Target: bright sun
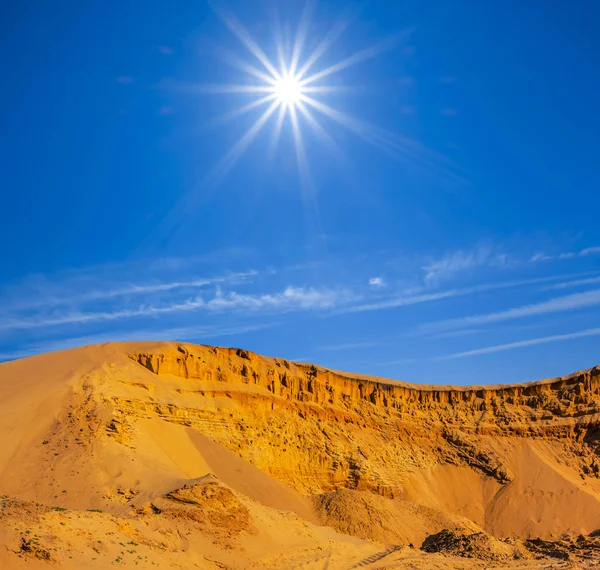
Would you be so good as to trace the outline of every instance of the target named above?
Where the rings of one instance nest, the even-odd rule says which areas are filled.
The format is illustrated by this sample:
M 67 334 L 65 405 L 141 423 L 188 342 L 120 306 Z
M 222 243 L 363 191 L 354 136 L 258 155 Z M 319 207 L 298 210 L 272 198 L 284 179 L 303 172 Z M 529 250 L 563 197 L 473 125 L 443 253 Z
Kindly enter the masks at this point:
M 273 93 L 275 96 L 277 101 L 282 104 L 288 106 L 295 106 L 301 101 L 302 95 L 302 86 L 298 78 L 286 73 L 283 77 L 277 79 L 273 86 Z
M 250 95 L 252 99 L 224 115 L 220 120 L 230 120 L 262 107 L 260 114 L 207 175 L 206 180 L 214 184 L 231 169 L 269 121 L 273 120 L 274 127 L 269 148 L 272 156 L 278 147 L 285 121 L 290 123 L 297 163 L 304 189 L 310 186 L 310 174 L 303 134 L 303 125 L 309 126 L 330 149 L 339 154 L 340 150 L 321 119 L 335 123 L 394 156 L 414 152 L 415 144 L 384 129 L 377 128 L 332 106 L 325 101 L 325 94 L 334 95 L 352 91 L 351 87 L 329 84 L 328 78 L 356 65 L 360 64 L 396 46 L 408 38 L 410 31 L 397 33 L 372 46 L 340 59 L 323 63 L 329 50 L 349 26 L 348 15 L 342 15 L 322 38 L 309 42 L 312 14 L 316 0 L 307 0 L 295 32 L 290 38 L 278 18 L 275 19 L 273 53 L 265 52 L 256 40 L 231 11 L 221 6 L 221 0 L 211 0 L 210 4 L 226 26 L 254 58 L 255 62 L 251 63 L 231 52 L 226 59 L 228 63 L 253 79 L 250 83 L 247 76 L 240 84 L 212 84 L 193 87 L 207 93 L 240 94 Z M 315 44 L 312 51 L 306 50 L 309 43 Z

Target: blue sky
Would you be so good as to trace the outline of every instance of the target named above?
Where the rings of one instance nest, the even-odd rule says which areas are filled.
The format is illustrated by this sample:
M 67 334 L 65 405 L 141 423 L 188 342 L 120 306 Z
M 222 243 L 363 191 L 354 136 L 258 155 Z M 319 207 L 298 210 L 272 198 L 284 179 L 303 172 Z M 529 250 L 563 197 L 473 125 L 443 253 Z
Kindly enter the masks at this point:
M 597 103 L 600 45 L 595 28 L 599 8 L 592 2 L 371 1 L 355 5 L 344 2 L 257 1 L 67 2 L 5 3 L 0 10 L 2 204 L 0 286 L 0 358 L 5 360 L 46 351 L 110 340 L 177 340 L 244 347 L 265 354 L 313 362 L 335 368 L 425 383 L 480 383 L 524 381 L 571 372 L 600 363 L 600 230 L 596 214 L 600 205 L 600 116 Z M 298 53 L 298 72 L 314 53 L 319 56 L 301 79 L 314 78 L 303 87 L 304 104 L 284 108 L 278 136 L 278 107 L 263 125 L 260 119 L 276 98 L 253 106 L 273 88 L 262 76 L 281 71 L 278 44 L 287 70 Z

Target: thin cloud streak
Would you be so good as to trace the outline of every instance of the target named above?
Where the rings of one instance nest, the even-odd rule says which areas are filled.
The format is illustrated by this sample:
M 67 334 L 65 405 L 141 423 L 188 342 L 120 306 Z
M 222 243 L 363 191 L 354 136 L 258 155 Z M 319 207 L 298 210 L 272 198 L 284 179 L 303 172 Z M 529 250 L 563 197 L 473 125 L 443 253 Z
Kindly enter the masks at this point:
M 446 320 L 422 326 L 420 329 L 428 332 L 438 330 L 467 327 L 533 316 L 537 316 L 551 313 L 568 311 L 600 305 L 600 289 L 582 292 L 555 298 L 539 303 L 520 306 L 503 311 Z
M 456 251 L 439 259 L 430 262 L 421 268 L 425 271 L 425 283 L 437 283 L 441 281 L 455 276 L 460 273 L 480 267 L 484 265 L 491 265 L 491 253 L 488 249 L 480 248 L 477 251 L 465 252 L 461 250 Z
M 600 246 L 594 246 L 596 247 L 591 247 L 581 250 L 579 254 L 582 256 L 585 256 L 595 254 L 600 254 Z
M 306 309 L 328 309 L 338 304 L 351 301 L 354 297 L 351 293 L 344 291 L 337 291 L 325 289 L 287 287 L 283 292 L 274 294 L 266 294 L 258 296 L 252 295 L 244 295 L 234 292 L 224 295 L 219 292 L 207 305 L 208 309 L 219 310 L 240 308 L 245 309 L 265 309 L 274 308 L 286 310 L 295 308 Z
M 208 278 L 200 278 L 189 280 L 166 282 L 156 282 L 144 284 L 132 284 L 120 287 L 91 291 L 85 293 L 70 295 L 66 297 L 56 297 L 52 296 L 37 302 L 30 302 L 12 307 L 22 310 L 41 307 L 53 307 L 64 305 L 106 300 L 122 297 L 127 297 L 148 294 L 169 292 L 180 289 L 191 289 L 200 288 L 221 283 L 232 282 L 259 275 L 258 271 L 247 271 L 220 277 Z
M 338 351 L 351 350 L 377 347 L 392 344 L 388 342 L 374 341 L 369 342 L 361 342 L 345 344 L 336 345 L 320 346 L 316 347 L 317 350 L 322 351 Z
M 539 252 L 535 254 L 530 258 L 530 262 L 548 261 L 557 260 L 572 259 L 576 257 L 585 257 L 591 255 L 600 254 L 600 246 L 591 246 L 575 252 L 563 252 L 559 254 L 548 254 L 543 252 Z
M 33 329 L 45 327 L 75 324 L 84 324 L 98 322 L 105 322 L 137 317 L 145 317 L 162 315 L 172 313 L 194 311 L 206 305 L 201 298 L 186 301 L 186 302 L 157 307 L 151 306 L 134 309 L 127 309 L 110 312 L 75 312 L 60 316 L 43 318 L 38 317 L 32 318 L 14 319 L 8 320 L 0 324 L 0 330 L 4 331 L 24 329 Z
M 475 329 L 466 329 L 450 331 L 443 332 L 432 335 L 432 338 L 452 338 L 471 335 L 476 334 L 486 333 L 490 331 L 490 329 L 485 329 L 477 328 Z
M 600 328 L 595 328 L 577 332 L 538 338 L 499 345 L 491 346 L 453 354 L 447 356 L 439 357 L 437 360 L 461 358 L 488 354 L 510 350 L 532 346 L 536 345 L 549 343 L 600 335 Z
M 451 298 L 481 293 L 491 291 L 537 284 L 563 279 L 569 278 L 569 276 L 562 275 L 560 276 L 552 276 L 546 277 L 487 284 L 465 288 L 459 288 L 448 290 L 409 296 L 403 296 L 389 299 L 367 304 L 357 305 L 344 309 L 343 312 L 355 312 L 379 310 L 390 309 Z
M 184 301 L 160 306 L 143 306 L 133 309 L 125 309 L 113 311 L 83 312 L 79 311 L 62 315 L 45 317 L 41 316 L 9 319 L 0 324 L 0 331 L 21 330 L 64 325 L 114 321 L 139 317 L 154 317 L 177 313 L 185 313 L 203 310 L 215 313 L 229 310 L 254 311 L 260 310 L 285 312 L 299 310 L 329 309 L 339 304 L 350 302 L 357 297 L 349 292 L 324 289 L 288 287 L 282 291 L 274 294 L 251 295 L 234 292 L 223 293 L 219 288 L 212 299 L 205 301 L 201 296 Z
M 11 303 L 0 325 L 0 331 L 25 330 L 47 327 L 97 323 L 145 317 L 159 317 L 167 315 L 189 313 L 201 310 L 213 313 L 228 311 L 246 312 L 293 311 L 323 311 L 330 315 L 390 309 L 498 290 L 572 278 L 583 274 L 563 275 L 480 285 L 466 288 L 415 294 L 408 294 L 382 297 L 378 292 L 383 288 L 370 286 L 368 291 L 354 291 L 344 288 L 287 287 L 279 292 L 246 294 L 234 291 L 224 292 L 218 287 L 212 297 L 197 296 L 186 298 L 178 297 L 162 304 L 155 304 L 148 300 L 136 306 L 123 306 L 112 308 L 80 309 L 61 313 L 40 311 L 36 313 L 18 314 L 18 310 L 26 310 L 38 306 L 50 308 L 62 304 L 83 305 L 87 302 L 133 297 L 203 287 L 229 281 L 241 280 L 259 274 L 253 271 L 215 278 L 186 280 L 127 286 L 72 295 L 68 297 L 49 297 L 38 305 L 19 306 Z M 67 290 L 72 290 L 76 282 L 67 283 Z M 365 295 L 369 295 L 373 302 L 367 303 Z M 468 318 L 460 323 L 472 323 Z M 490 317 L 499 321 L 501 317 Z M 441 328 L 449 328 L 444 323 Z
M 600 277 L 589 278 L 585 279 L 569 281 L 561 283 L 546 287 L 544 290 L 554 290 L 575 287 L 583 285 L 587 285 L 596 284 L 600 283 Z

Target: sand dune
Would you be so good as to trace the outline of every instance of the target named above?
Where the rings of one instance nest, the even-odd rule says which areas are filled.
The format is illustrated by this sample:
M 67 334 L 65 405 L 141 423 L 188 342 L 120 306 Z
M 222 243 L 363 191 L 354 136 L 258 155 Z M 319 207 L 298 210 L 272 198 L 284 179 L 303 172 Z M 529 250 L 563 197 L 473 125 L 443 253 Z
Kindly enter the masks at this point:
M 419 386 L 333 371 L 310 365 L 255 355 L 243 350 L 168 343 L 128 343 L 91 346 L 0 364 L 0 568 L 105 567 L 110 564 L 196 568 L 472 568 L 478 558 L 498 567 L 537 568 L 561 559 L 547 553 L 562 552 L 583 566 L 598 553 L 593 532 L 600 528 L 600 371 L 596 369 L 535 383 L 486 387 Z M 574 542 L 557 542 L 564 535 L 593 535 Z

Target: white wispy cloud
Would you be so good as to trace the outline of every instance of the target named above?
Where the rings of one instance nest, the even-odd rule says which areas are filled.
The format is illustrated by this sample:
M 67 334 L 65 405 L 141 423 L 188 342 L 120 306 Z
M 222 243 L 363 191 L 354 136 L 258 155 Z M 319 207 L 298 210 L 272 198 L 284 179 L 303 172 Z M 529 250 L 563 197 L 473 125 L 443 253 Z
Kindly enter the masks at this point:
M 559 260 L 572 259 L 578 257 L 583 257 L 596 254 L 600 254 L 600 246 L 594 246 L 582 249 L 578 251 L 564 252 L 556 254 L 551 254 L 543 252 L 538 252 L 531 257 L 529 261 L 533 262 Z
M 99 290 L 84 294 L 79 299 L 83 301 L 107 299 L 122 296 L 129 296 L 153 293 L 166 292 L 181 289 L 189 289 L 200 288 L 221 283 L 237 281 L 258 275 L 258 271 L 247 271 L 249 272 L 233 273 L 225 276 L 168 282 L 157 282 L 142 284 L 132 284 L 119 288 L 111 289 L 103 291 Z
M 486 249 L 477 249 L 479 250 L 465 252 L 461 250 L 453 252 L 439 259 L 430 261 L 425 265 L 422 268 L 425 273 L 424 280 L 428 284 L 441 282 L 455 276 L 457 274 L 487 264 L 490 258 L 490 251 Z
M 205 267 L 209 266 L 217 268 L 224 268 L 239 267 L 239 263 L 244 263 L 246 259 L 254 258 L 255 251 L 248 247 L 234 246 L 210 251 L 195 255 L 162 257 L 150 260 L 149 267 L 154 270 L 165 271 L 171 271 L 190 270 L 195 267 Z
M 497 249 L 476 248 L 472 252 L 459 251 L 428 262 L 409 260 L 409 269 L 402 264 L 390 265 L 380 258 L 341 260 L 336 266 L 330 260 L 270 269 L 251 270 L 248 256 L 233 254 L 239 264 L 219 263 L 220 258 L 185 260 L 157 260 L 152 263 L 119 263 L 65 271 L 45 276 L 31 276 L 0 288 L 0 348 L 7 358 L 21 350 L 30 354 L 61 347 L 54 342 L 44 343 L 51 336 L 107 332 L 99 336 L 78 337 L 87 343 L 115 340 L 182 339 L 187 329 L 170 328 L 201 321 L 206 327 L 231 319 L 246 322 L 250 328 L 254 323 L 289 313 L 323 317 L 370 311 L 384 311 L 426 303 L 441 302 L 503 290 L 544 284 L 557 290 L 600 283 L 599 272 L 576 273 L 468 285 L 474 281 L 470 272 L 482 267 L 516 267 L 514 255 L 499 255 Z M 411 323 L 401 324 L 398 334 L 433 333 L 444 335 L 471 334 L 458 329 L 481 330 L 482 324 L 600 304 L 600 290 L 521 307 L 515 307 L 502 312 L 469 316 L 409 330 Z M 380 342 L 323 343 L 321 351 L 348 351 L 387 344 L 385 339 Z M 457 287 L 442 287 L 440 283 L 457 277 Z M 598 248 L 588 248 L 577 253 L 577 257 L 594 254 Z M 61 345 L 66 348 L 80 345 L 68 340 Z M 219 335 L 206 330 L 208 339 Z M 524 263 L 528 257 L 521 255 L 519 263 Z M 126 331 L 135 327 L 140 330 L 132 333 Z M 318 262 L 319 271 L 312 271 Z M 43 342 L 32 344 L 36 338 Z
M 149 305 L 111 311 L 80 311 L 48 316 L 21 317 L 4 319 L 0 324 L 0 331 L 27 329 L 74 324 L 82 324 L 104 322 L 143 317 L 152 317 L 177 313 L 186 313 L 202 310 L 214 312 L 231 310 L 262 311 L 284 311 L 322 309 L 328 309 L 357 299 L 356 295 L 344 290 L 339 290 L 293 287 L 286 287 L 282 292 L 256 295 L 233 292 L 224 293 L 219 288 L 213 297 L 207 300 L 200 296 L 179 302 L 157 306 Z
M 553 259 L 554 257 L 544 253 L 538 252 L 539 253 L 535 253 L 530 259 L 531 260 L 529 261 L 534 263 L 540 261 L 545 261 Z
M 589 247 L 582 250 L 578 253 L 582 256 L 584 256 L 596 254 L 600 254 L 600 246 L 595 246 L 593 247 Z
M 457 353 L 442 357 L 438 359 L 451 359 L 468 357 L 505 351 L 532 346 L 536 345 L 562 341 L 600 335 L 600 328 L 594 328 L 576 332 L 538 338 L 515 342 L 491 346 L 481 348 Z
M 386 341 L 367 341 L 365 342 L 360 342 L 344 344 L 332 345 L 319 346 L 316 350 L 323 351 L 338 351 L 351 350 L 376 347 L 388 345 L 393 343 Z
M 476 334 L 480 335 L 480 334 L 489 332 L 490 329 L 474 328 L 472 329 L 465 329 L 453 330 L 436 333 L 431 337 L 440 338 L 453 338 L 472 335 Z
M 251 295 L 233 292 L 225 294 L 218 290 L 214 298 L 207 302 L 206 307 L 213 310 L 234 309 L 238 308 L 249 309 L 268 309 L 272 308 L 279 309 L 325 309 L 349 302 L 357 297 L 346 290 L 337 290 L 295 287 L 286 287 L 282 292 L 273 294 Z
M 88 285 L 89 281 L 103 281 L 100 276 L 95 278 L 87 276 L 83 284 L 80 279 L 66 279 L 65 281 L 50 285 L 43 282 L 31 290 L 24 288 L 25 299 L 11 300 L 9 308 L 23 310 L 45 307 L 49 308 L 64 305 L 71 305 L 110 300 L 120 297 L 131 297 L 202 288 L 217 284 L 238 282 L 248 278 L 257 276 L 260 272 L 252 270 L 252 271 L 233 273 L 216 277 L 196 278 L 184 280 L 166 281 L 153 280 L 145 283 L 134 283 L 116 284 L 110 281 L 103 283 L 100 288 L 96 282 L 96 288 L 90 289 Z
M 562 289 L 581 286 L 586 285 L 596 284 L 600 283 L 600 277 L 592 277 L 590 278 L 568 281 L 551 285 L 544 288 L 544 290 L 553 290 Z
M 591 290 L 551 299 L 547 301 L 512 308 L 502 311 L 458 318 L 441 321 L 419 327 L 425 331 L 432 331 L 456 328 L 466 328 L 484 324 L 500 322 L 509 320 L 560 312 L 575 310 L 587 307 L 600 305 L 600 290 Z
M 374 311 L 398 308 L 403 306 L 407 306 L 440 300 L 461 295 L 466 295 L 477 292 L 474 287 L 467 289 L 459 289 L 414 295 L 410 296 L 402 296 L 385 299 L 369 303 L 355 305 L 340 309 L 340 312 L 346 312 L 351 313 L 355 312 Z
M 375 287 L 383 287 L 385 286 L 385 282 L 383 278 L 381 277 L 371 277 L 368 282 L 370 286 Z
M 586 274 L 573 274 L 491 283 L 455 289 L 417 292 L 413 289 L 396 294 L 388 287 L 383 287 L 383 277 L 371 277 L 368 290 L 354 290 L 342 285 L 335 287 L 289 286 L 277 291 L 267 293 L 224 290 L 220 285 L 231 282 L 243 282 L 246 288 L 251 277 L 269 278 L 274 273 L 250 271 L 231 273 L 216 277 L 142 282 L 111 287 L 99 285 L 93 289 L 77 291 L 77 284 L 97 281 L 93 271 L 89 273 L 78 272 L 65 283 L 63 296 L 49 295 L 42 299 L 31 300 L 31 290 L 26 288 L 26 299 L 15 299 L 9 296 L 0 305 L 1 312 L 0 331 L 4 332 L 76 325 L 88 325 L 143 318 L 153 318 L 194 313 L 200 311 L 207 313 L 232 312 L 241 314 L 300 311 L 319 311 L 329 314 L 384 310 L 493 291 L 561 280 L 565 282 Z M 189 296 L 190 290 L 206 288 L 201 294 Z M 33 287 L 44 288 L 43 279 Z M 63 303 L 69 310 L 58 310 Z M 110 268 L 106 273 L 113 274 L 115 268 Z M 51 291 L 55 292 L 61 287 L 55 286 Z M 216 289 L 208 289 L 216 285 Z M 254 282 L 252 288 L 257 288 Z
M 520 280 L 508 281 L 484 284 L 470 287 L 438 291 L 413 295 L 405 295 L 395 296 L 375 301 L 370 303 L 356 304 L 342 308 L 339 312 L 354 312 L 371 311 L 391 309 L 423 303 L 431 302 L 451 298 L 470 295 L 497 290 L 507 289 L 544 283 L 572 277 L 567 275 L 560 276 L 552 276 Z
M 481 267 L 502 267 L 517 266 L 529 263 L 536 263 L 577 258 L 596 254 L 600 254 L 600 246 L 593 246 L 577 251 L 564 251 L 560 253 L 551 253 L 543 251 L 538 251 L 528 257 L 515 253 L 510 254 L 502 253 L 496 253 L 497 248 L 488 248 L 482 247 L 472 250 L 460 250 L 450 253 L 439 259 L 431 261 L 423 267 L 425 274 L 425 283 L 436 283 L 453 277 L 463 272 L 471 271 Z
M 99 312 L 72 312 L 60 315 L 29 317 L 6 319 L 0 324 L 0 330 L 6 330 L 29 329 L 74 324 L 81 324 L 112 321 L 137 317 L 162 315 L 172 313 L 193 311 L 205 306 L 203 299 L 200 297 L 180 303 L 160 306 L 142 306 L 138 308 Z

